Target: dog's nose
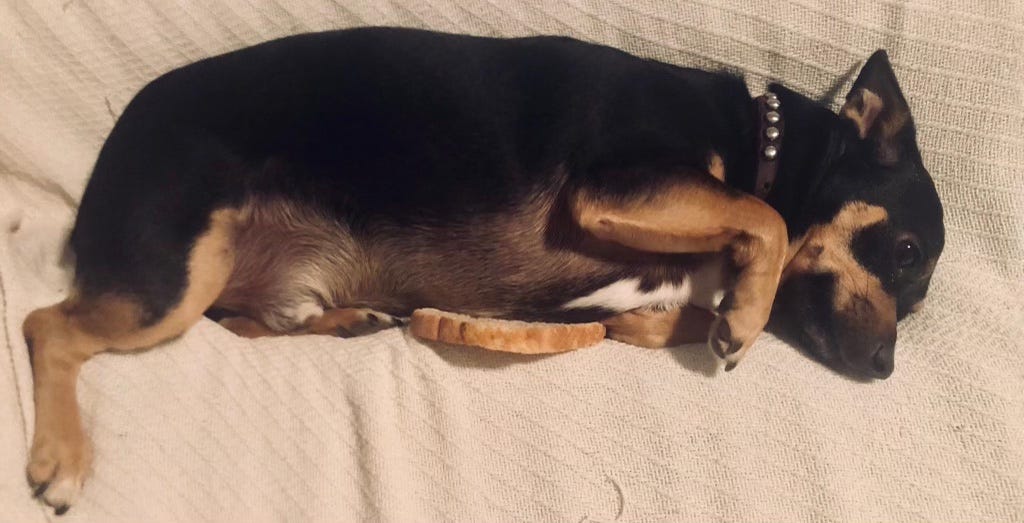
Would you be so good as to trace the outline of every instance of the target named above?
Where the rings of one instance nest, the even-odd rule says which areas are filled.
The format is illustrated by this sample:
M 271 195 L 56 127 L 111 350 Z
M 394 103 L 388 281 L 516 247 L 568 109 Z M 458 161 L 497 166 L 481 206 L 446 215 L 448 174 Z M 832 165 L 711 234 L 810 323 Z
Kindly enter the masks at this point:
M 881 379 L 888 378 L 892 373 L 894 369 L 894 352 L 895 344 L 891 343 L 879 343 L 875 352 L 871 360 L 871 371 L 874 377 Z

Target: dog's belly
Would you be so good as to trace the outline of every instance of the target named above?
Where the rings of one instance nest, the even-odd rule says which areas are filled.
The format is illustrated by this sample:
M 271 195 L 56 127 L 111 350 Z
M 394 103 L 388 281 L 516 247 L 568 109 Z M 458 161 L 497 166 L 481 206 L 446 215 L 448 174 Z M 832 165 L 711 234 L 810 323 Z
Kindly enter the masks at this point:
M 637 308 L 670 308 L 690 304 L 710 310 L 721 300 L 723 283 L 722 257 L 713 255 L 700 261 L 656 260 L 638 255 L 615 261 L 548 244 L 543 233 L 551 202 L 536 200 L 500 217 L 487 217 L 462 225 L 403 227 L 377 225 L 355 234 L 341 218 L 302 202 L 280 199 L 252 201 L 242 206 L 235 242 L 235 269 L 216 306 L 252 317 L 279 331 L 292 330 L 331 307 L 367 307 L 402 317 L 423 306 L 477 316 L 540 320 L 591 321 Z

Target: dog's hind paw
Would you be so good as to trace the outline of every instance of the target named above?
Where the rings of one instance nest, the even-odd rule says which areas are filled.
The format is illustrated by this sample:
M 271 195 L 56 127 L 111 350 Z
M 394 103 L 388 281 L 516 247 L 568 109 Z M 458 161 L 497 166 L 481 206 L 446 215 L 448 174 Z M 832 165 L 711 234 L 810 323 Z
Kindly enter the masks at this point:
M 323 315 L 308 323 L 308 332 L 316 334 L 325 334 L 343 337 L 349 337 L 366 335 L 389 328 L 402 325 L 401 320 L 388 314 L 366 308 L 339 308 L 325 310 Z

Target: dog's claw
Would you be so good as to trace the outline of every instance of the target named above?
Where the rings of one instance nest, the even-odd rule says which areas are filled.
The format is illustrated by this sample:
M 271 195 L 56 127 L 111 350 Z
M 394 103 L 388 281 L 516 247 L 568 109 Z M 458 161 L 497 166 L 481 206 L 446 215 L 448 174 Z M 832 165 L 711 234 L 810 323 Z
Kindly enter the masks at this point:
M 734 369 L 737 365 L 737 362 L 733 361 L 728 361 L 730 362 L 727 362 L 724 368 L 725 372 L 729 372 Z
M 725 351 L 726 355 L 730 355 L 735 353 L 739 351 L 742 345 L 739 341 L 733 340 Z
M 38 498 L 43 495 L 49 486 L 49 481 L 43 482 L 38 485 L 35 489 L 33 493 L 33 497 Z
M 720 358 L 724 359 L 726 357 L 724 343 L 726 338 L 722 335 L 728 336 L 730 330 L 727 322 L 718 317 L 712 326 L 711 333 L 708 340 L 708 344 L 714 353 Z
M 55 508 L 55 515 L 60 516 L 64 515 L 69 509 L 71 507 L 68 505 L 61 505 Z
M 726 359 L 728 355 L 734 354 L 740 350 L 743 344 L 736 340 L 732 339 L 732 330 L 728 321 L 720 317 L 712 327 L 712 334 L 709 338 L 708 344 L 714 353 L 721 359 Z

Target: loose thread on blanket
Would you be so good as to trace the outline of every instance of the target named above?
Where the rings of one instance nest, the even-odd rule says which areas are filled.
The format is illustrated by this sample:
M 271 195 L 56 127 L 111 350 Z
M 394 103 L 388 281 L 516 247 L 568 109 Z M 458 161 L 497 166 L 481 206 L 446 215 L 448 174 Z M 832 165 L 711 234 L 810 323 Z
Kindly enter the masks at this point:
M 616 522 L 620 519 L 623 513 L 625 500 L 624 499 L 624 494 L 619 484 L 612 478 L 606 474 L 605 476 L 607 481 L 611 483 L 616 492 L 618 501 L 618 506 L 617 513 L 614 519 Z
M 116 123 L 117 117 L 112 107 L 112 105 L 109 99 L 109 97 L 104 97 L 104 99 L 108 114 L 111 116 L 112 120 Z

